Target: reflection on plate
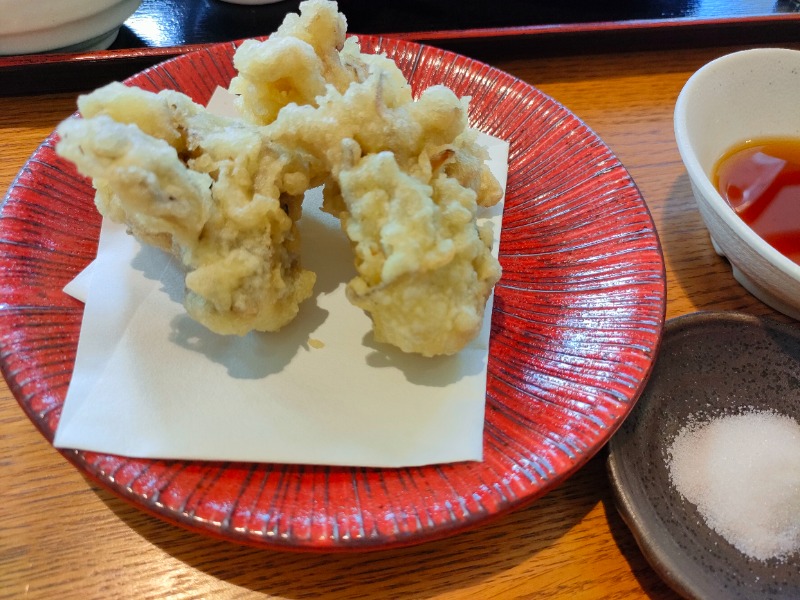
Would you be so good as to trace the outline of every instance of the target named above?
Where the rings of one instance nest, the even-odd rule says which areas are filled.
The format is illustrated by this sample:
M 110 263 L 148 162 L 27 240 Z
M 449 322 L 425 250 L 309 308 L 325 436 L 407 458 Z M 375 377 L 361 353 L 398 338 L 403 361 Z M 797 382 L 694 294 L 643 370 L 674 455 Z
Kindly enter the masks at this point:
M 652 219 L 629 174 L 602 141 L 568 110 L 534 88 L 505 73 L 459 55 L 406 42 L 361 35 L 364 50 L 386 53 L 397 61 L 417 91 L 438 82 L 472 98 L 469 115 L 473 126 L 510 142 L 510 165 L 500 255 L 505 274 L 497 286 L 493 312 L 484 439 L 484 461 L 407 469 L 371 469 L 130 459 L 87 452 L 63 452 L 80 470 L 111 491 L 172 523 L 239 542 L 267 547 L 320 550 L 366 549 L 405 545 L 448 536 L 534 500 L 573 474 L 606 442 L 632 408 L 649 375 L 660 340 L 665 308 L 664 263 Z M 0 221 L 0 286 L 6 292 L 0 313 L 3 372 L 18 401 L 46 438 L 52 441 L 74 361 L 83 307 L 61 292 L 61 287 L 94 257 L 100 220 L 92 204 L 92 187 L 54 154 L 51 136 L 34 155 L 8 193 Z M 204 104 L 217 84 L 226 85 L 234 73 L 231 60 L 235 45 L 222 44 L 164 63 L 133 77 L 130 82 L 146 89 L 178 88 Z
M 800 598 L 800 574 L 795 557 L 782 562 L 775 560 L 761 561 L 749 558 L 708 527 L 695 506 L 684 499 L 671 483 L 666 460 L 668 449 L 691 415 L 705 415 L 710 419 L 750 407 L 753 411 L 772 410 L 800 421 L 800 329 L 740 313 L 696 313 L 668 321 L 657 364 L 637 406 L 609 443 L 609 471 L 619 510 L 651 564 L 674 589 L 686 597 L 755 600 L 761 598 Z

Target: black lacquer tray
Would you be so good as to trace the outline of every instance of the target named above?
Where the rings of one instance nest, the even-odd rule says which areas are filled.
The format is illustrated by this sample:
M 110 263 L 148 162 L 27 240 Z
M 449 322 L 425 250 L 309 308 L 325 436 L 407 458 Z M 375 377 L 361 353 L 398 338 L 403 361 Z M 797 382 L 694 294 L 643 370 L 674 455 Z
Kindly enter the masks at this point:
M 503 57 L 593 52 L 734 44 L 776 44 L 800 40 L 800 0 L 574 0 L 567 2 L 532 0 L 403 0 L 395 2 L 376 0 L 339 0 L 339 8 L 348 18 L 348 31 L 357 34 L 381 34 L 444 48 L 488 62 Z M 48 54 L 0 57 L 0 96 L 91 89 L 112 80 L 118 80 L 165 59 L 196 49 L 198 45 L 265 35 L 275 30 L 287 12 L 297 12 L 299 0 L 286 0 L 266 5 L 239 5 L 216 0 L 143 0 L 139 10 L 126 21 L 113 45 L 108 50 L 75 54 Z

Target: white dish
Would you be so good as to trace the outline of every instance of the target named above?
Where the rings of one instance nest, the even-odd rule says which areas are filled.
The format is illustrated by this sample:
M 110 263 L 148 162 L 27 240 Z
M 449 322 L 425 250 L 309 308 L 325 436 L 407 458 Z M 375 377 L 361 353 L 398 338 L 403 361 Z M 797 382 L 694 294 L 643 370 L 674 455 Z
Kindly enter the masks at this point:
M 9 55 L 61 51 L 85 51 L 103 49 L 111 45 L 116 38 L 121 24 L 136 11 L 142 0 L 0 0 L 0 51 L 0 55 Z
M 800 51 L 775 48 L 746 50 L 727 55 L 710 62 L 695 73 L 686 83 L 677 100 L 674 117 L 675 136 L 681 156 L 686 167 L 700 212 L 708 228 L 715 250 L 731 262 L 734 277 L 753 295 L 782 313 L 800 320 L 800 266 L 776 250 L 760 237 L 740 218 L 714 187 L 711 176 L 715 163 L 732 147 L 752 138 L 775 137 L 800 137 Z

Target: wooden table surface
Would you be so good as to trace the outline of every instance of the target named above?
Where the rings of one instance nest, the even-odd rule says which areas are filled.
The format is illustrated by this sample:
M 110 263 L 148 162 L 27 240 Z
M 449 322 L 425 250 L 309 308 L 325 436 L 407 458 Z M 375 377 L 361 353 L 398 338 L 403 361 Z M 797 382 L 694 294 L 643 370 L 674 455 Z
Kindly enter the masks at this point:
M 48 444 L 22 412 L 4 382 L 0 382 L 0 598 L 289 598 L 560 598 L 667 599 L 677 597 L 648 565 L 614 506 L 602 451 L 565 484 L 531 505 L 484 526 L 448 539 L 397 550 L 350 554 L 295 554 L 247 548 L 187 532 L 147 515 L 86 480 Z M 714 253 L 696 207 L 674 140 L 672 121 L 674 103 L 686 79 L 707 61 L 738 48 L 710 48 L 541 58 L 525 57 L 493 61 L 493 65 L 535 85 L 574 112 L 602 137 L 631 172 L 651 210 L 662 242 L 668 281 L 667 318 L 699 310 L 736 310 L 775 317 L 776 313 L 752 297 L 734 280 L 726 262 Z M 0 189 L 5 190 L 36 147 L 75 107 L 75 94 L 0 99 Z

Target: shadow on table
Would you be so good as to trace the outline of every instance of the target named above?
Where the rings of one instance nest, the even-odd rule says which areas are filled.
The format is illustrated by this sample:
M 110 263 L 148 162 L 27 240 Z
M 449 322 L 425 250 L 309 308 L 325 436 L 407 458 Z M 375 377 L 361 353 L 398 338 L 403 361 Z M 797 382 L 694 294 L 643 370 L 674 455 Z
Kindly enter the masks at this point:
M 98 495 L 111 510 L 136 533 L 187 565 L 216 579 L 244 589 L 292 599 L 329 597 L 344 598 L 424 598 L 473 589 L 490 579 L 495 580 L 498 594 L 517 595 L 536 590 L 539 597 L 554 597 L 566 592 L 572 584 L 585 589 L 587 582 L 598 581 L 598 593 L 602 593 L 604 572 L 593 572 L 591 551 L 576 537 L 568 555 L 554 553 L 552 547 L 573 528 L 587 526 L 582 523 L 600 502 L 605 506 L 613 536 L 640 585 L 651 598 L 669 600 L 676 598 L 650 568 L 636 546 L 632 536 L 611 505 L 611 494 L 605 470 L 606 451 L 602 451 L 564 484 L 530 505 L 470 531 L 441 540 L 400 549 L 349 553 L 295 553 L 245 547 L 185 531 L 149 516 L 104 490 L 95 488 Z M 540 554 L 541 567 L 528 575 L 528 581 L 514 581 L 521 564 Z M 563 581 L 557 572 L 570 563 L 582 565 L 571 572 L 583 574 L 580 581 Z M 594 494 L 584 494 L 586 489 L 594 490 Z

